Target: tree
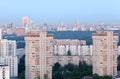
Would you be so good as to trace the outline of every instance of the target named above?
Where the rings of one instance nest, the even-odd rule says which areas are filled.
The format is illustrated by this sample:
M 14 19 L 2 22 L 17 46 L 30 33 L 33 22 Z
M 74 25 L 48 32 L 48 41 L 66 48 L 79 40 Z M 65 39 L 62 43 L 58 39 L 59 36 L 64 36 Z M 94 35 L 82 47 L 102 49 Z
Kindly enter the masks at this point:
M 92 65 L 88 65 L 86 62 L 82 61 L 81 63 L 80 61 L 78 66 L 73 64 L 69 63 L 66 65 L 62 67 L 59 63 L 55 63 L 54 67 L 53 65 L 53 70 L 52 74 L 54 76 L 51 78 L 56 79 L 80 79 L 86 76 L 93 77 L 93 79 L 110 79 L 113 77 L 109 76 L 100 76 L 97 74 L 93 74 L 92 76 Z
M 93 79 L 99 79 L 101 78 L 97 75 L 99 74 L 93 74 Z
M 64 66 L 64 69 L 69 71 L 73 71 L 75 67 L 76 66 L 70 63 L 68 63 L 68 64 Z
M 105 79 L 112 79 L 112 76 L 106 76 L 108 75 L 102 77 Z
M 21 59 L 20 57 L 20 61 L 18 65 L 18 75 L 19 79 L 25 79 L 25 54 Z
M 19 79 L 25 79 L 25 71 L 24 71 L 20 73 L 19 74 Z
M 69 56 L 71 56 L 71 51 L 69 49 L 67 52 L 68 57 Z
M 117 69 L 119 72 L 120 68 L 120 54 L 117 58 L 118 64 Z
M 117 58 L 118 61 L 120 61 L 120 54 Z
M 53 72 L 52 73 L 53 77 L 51 78 L 56 79 L 80 79 L 85 76 L 92 76 L 92 66 L 90 65 L 88 65 L 84 62 L 80 62 L 78 66 L 73 64 L 69 63 L 66 65 L 62 67 L 59 63 L 56 63 L 53 67 Z
M 58 71 L 60 69 L 61 65 L 57 62 L 57 64 L 56 62 L 52 68 L 53 73 L 54 71 Z
M 45 75 L 44 73 L 44 79 L 47 79 L 48 78 L 46 73 Z
M 106 76 L 100 76 L 97 74 L 93 74 L 93 79 L 112 79 L 112 77 L 110 76 L 104 75 Z

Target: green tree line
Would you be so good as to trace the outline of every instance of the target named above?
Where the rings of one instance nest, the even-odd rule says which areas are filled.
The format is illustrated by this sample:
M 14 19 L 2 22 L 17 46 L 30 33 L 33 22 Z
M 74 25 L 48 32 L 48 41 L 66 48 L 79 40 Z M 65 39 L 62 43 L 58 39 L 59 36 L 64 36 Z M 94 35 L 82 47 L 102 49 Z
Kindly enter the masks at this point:
M 58 62 L 54 64 L 52 71 L 52 79 L 81 79 L 86 76 L 88 76 L 92 78 L 93 79 L 112 79 L 112 77 L 110 76 L 100 76 L 96 74 L 92 74 L 92 65 L 89 65 L 84 62 L 79 62 L 79 65 L 75 65 L 70 63 L 64 66 L 61 66 Z
M 53 66 L 52 73 L 52 79 L 80 79 L 85 76 L 92 76 L 92 65 L 88 65 L 84 62 L 80 62 L 78 66 L 70 63 L 64 66 L 61 66 L 58 62 L 54 64 L 56 65 Z

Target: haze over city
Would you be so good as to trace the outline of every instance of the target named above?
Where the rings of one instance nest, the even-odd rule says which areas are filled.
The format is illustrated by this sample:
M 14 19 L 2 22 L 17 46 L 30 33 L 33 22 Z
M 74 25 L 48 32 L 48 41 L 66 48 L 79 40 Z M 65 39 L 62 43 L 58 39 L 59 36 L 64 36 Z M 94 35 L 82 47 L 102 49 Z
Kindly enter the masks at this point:
M 61 22 L 63 22 L 67 24 L 71 24 L 77 22 L 75 21 L 79 21 L 81 25 L 82 24 L 95 24 L 103 22 L 107 24 L 119 24 L 120 20 L 120 15 L 119 17 L 120 11 L 120 4 L 119 6 L 120 0 L 85 0 L 2 0 L 0 3 L 0 8 L 1 12 L 0 19 L 0 23 L 4 24 L 10 22 L 16 24 L 16 23 L 19 24 L 21 23 L 21 17 L 24 16 L 28 16 L 32 19 L 34 23 L 44 23 L 44 22 L 52 24 L 57 24 Z
M 0 3 L 0 61 L 0 79 L 120 79 L 120 4 L 120 0 L 1 0 Z

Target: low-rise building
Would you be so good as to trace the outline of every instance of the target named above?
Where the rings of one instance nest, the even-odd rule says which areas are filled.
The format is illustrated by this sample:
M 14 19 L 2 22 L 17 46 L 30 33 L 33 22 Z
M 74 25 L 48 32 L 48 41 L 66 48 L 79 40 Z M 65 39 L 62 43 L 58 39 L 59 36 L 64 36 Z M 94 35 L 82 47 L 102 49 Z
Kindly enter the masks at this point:
M 86 45 L 86 42 L 85 40 L 79 40 L 75 39 L 77 40 L 67 39 L 55 39 L 53 40 L 52 41 L 53 46 L 52 44 L 53 48 L 53 54 L 56 55 L 56 54 L 61 55 L 67 55 L 67 52 L 70 51 L 71 53 L 71 55 L 81 55 L 81 51 L 82 52 L 81 50 L 83 45 L 85 47 L 85 46 L 87 47 L 86 48 L 87 49 L 82 51 L 87 51 L 88 54 L 89 52 L 89 48 L 91 47 L 87 46 Z M 85 55 L 86 55 L 86 54 L 85 53 Z
M 81 62 L 85 61 L 88 65 L 92 65 L 92 56 L 53 56 L 53 65 L 57 62 L 61 64 L 63 66 L 69 63 L 71 63 L 75 65 L 79 65 L 80 60 Z

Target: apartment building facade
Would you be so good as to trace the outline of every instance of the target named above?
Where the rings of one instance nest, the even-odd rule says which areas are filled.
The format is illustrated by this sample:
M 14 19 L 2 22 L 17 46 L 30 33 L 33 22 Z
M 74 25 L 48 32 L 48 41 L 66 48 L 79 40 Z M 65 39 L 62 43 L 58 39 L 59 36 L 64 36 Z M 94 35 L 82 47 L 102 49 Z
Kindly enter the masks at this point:
M 52 79 L 52 51 L 51 40 L 53 39 L 53 35 L 52 34 L 48 34 L 45 32 L 38 30 L 34 30 L 36 31 L 31 31 L 26 34 L 25 37 L 26 46 L 25 49 L 25 56 L 26 54 L 25 61 L 25 65 L 26 69 L 25 76 L 26 79 L 43 79 L 47 78 L 48 79 Z
M 2 39 L 0 41 L 0 64 L 7 65 L 9 66 L 10 70 L 10 77 L 17 77 L 18 75 L 18 59 L 16 53 L 16 41 L 12 40 Z
M 63 66 L 69 64 L 67 63 L 71 63 L 75 65 L 79 65 L 79 62 L 83 62 L 84 61 L 87 63 L 85 64 L 92 65 L 92 56 L 90 54 L 89 56 L 87 55 L 85 56 L 53 56 L 53 65 L 58 62 L 60 64 Z
M 10 73 L 9 66 L 5 65 L 0 65 L 0 79 L 10 79 Z
M 93 44 L 93 60 L 92 58 L 93 62 L 93 74 L 95 74 L 95 73 L 101 76 L 108 75 L 114 76 L 117 75 L 117 55 L 118 49 L 117 45 L 119 40 L 118 39 L 118 35 L 117 33 L 113 33 L 113 31 L 100 31 L 92 34 Z
M 67 52 L 70 51 L 71 53 L 71 55 L 80 55 L 78 56 L 83 55 L 92 55 L 92 45 L 86 45 L 86 41 L 84 40 L 70 39 L 55 39 L 52 41 L 53 45 L 52 43 L 53 51 L 53 55 L 67 55 Z

